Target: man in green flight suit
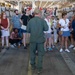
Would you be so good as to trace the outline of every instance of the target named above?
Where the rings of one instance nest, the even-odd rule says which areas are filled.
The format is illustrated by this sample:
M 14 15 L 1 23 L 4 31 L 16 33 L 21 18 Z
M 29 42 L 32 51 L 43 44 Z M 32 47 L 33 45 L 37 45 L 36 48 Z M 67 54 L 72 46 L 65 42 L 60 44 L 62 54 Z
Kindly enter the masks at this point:
M 35 69 L 35 65 L 36 65 L 35 61 L 36 55 L 36 47 L 38 51 L 38 61 L 37 65 L 38 73 L 40 73 L 42 69 L 43 60 L 44 52 L 45 54 L 44 45 L 45 39 L 44 35 L 44 31 L 47 31 L 48 30 L 48 26 L 46 22 L 44 22 L 46 21 L 41 18 L 41 12 L 37 7 L 34 11 L 35 17 L 28 22 L 27 28 L 27 32 L 31 33 L 30 34 L 30 63 L 33 69 Z

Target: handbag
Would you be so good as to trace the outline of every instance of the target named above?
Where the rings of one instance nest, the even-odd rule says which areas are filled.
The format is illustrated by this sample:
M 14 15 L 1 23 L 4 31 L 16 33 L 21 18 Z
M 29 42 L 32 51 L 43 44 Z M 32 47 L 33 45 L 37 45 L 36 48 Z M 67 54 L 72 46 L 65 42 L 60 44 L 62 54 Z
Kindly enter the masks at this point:
M 26 26 L 24 24 L 23 26 L 22 24 L 21 29 L 26 30 Z
M 59 35 L 62 35 L 63 33 L 63 31 L 59 31 Z

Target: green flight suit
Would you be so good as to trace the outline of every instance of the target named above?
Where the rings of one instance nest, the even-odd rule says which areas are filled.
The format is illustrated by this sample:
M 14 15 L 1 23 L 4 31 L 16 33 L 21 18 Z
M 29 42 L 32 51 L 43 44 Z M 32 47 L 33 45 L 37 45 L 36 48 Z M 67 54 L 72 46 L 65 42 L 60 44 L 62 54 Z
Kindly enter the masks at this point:
M 36 55 L 35 51 L 36 53 L 36 47 L 38 51 L 38 61 L 37 65 L 38 69 L 42 69 L 43 56 L 45 52 L 44 47 L 45 38 L 44 35 L 44 31 L 47 31 L 48 30 L 48 26 L 46 22 L 44 21 L 46 20 L 44 20 L 39 17 L 35 17 L 29 21 L 27 27 L 27 32 L 31 33 L 30 34 L 30 61 L 31 65 L 35 66 L 35 61 Z

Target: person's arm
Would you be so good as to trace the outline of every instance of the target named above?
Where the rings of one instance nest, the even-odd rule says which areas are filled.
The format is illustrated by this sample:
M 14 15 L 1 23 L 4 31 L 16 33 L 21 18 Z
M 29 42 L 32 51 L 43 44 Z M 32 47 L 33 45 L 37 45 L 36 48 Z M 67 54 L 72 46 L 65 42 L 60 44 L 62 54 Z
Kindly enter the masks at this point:
M 43 21 L 43 27 L 44 25 L 43 31 L 48 31 L 49 28 L 46 22 L 47 21 Z
M 3 29 L 5 28 L 3 27 L 2 25 L 0 28 Z M 1 18 L 0 20 L 0 26 L 1 24 Z
M 62 28 L 62 26 L 58 23 L 57 27 Z
M 20 19 L 21 24 L 23 24 L 23 21 Z
M 10 22 L 8 17 L 7 19 L 8 21 L 8 26 L 7 28 L 8 30 L 10 26 Z
M 14 39 L 15 35 L 14 37 L 14 32 L 11 32 L 10 37 L 13 37 L 10 39 Z
M 2 29 L 4 30 L 5 29 L 2 25 L 1 28 Z
M 59 26 L 59 21 L 57 21 L 57 25 L 56 27 L 58 30 Z
M 20 19 L 21 24 L 23 24 L 23 14 Z

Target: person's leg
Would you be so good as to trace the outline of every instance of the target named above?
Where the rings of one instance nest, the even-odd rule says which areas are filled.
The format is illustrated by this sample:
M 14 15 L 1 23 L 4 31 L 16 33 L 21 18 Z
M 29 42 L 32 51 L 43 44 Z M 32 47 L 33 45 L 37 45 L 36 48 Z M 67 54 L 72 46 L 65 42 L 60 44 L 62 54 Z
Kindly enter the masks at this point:
M 44 49 L 46 52 L 47 46 L 47 37 L 46 40 L 44 44 Z
M 75 30 L 73 34 L 74 44 L 74 48 L 73 48 L 75 51 Z
M 15 45 L 15 40 L 13 39 L 9 39 L 10 47 L 15 48 L 15 46 L 14 43 Z
M 54 34 L 52 34 L 51 41 L 52 48 L 54 48 Z
M 35 68 L 35 64 L 37 63 L 35 63 L 36 53 L 36 43 L 30 43 L 30 63 L 33 69 Z
M 54 33 L 54 43 L 57 43 L 57 30 L 55 28 Z
M 61 45 L 62 35 L 59 34 L 58 36 L 59 38 L 59 45 Z
M 9 39 L 9 43 L 12 45 L 17 44 L 19 44 L 17 43 L 21 41 L 18 39 Z
M 61 39 L 62 37 L 61 44 L 61 48 L 63 48 L 65 39 L 62 35 Z
M 15 42 L 18 47 L 22 46 L 21 45 L 21 39 L 15 39 Z
M 61 42 L 61 46 L 60 51 L 61 53 L 63 51 L 64 41 L 65 38 L 63 36 L 60 38 L 62 38 Z
M 18 29 L 19 38 L 20 37 L 22 37 L 22 33 L 21 29 Z
M 45 53 L 44 48 L 44 43 L 39 43 L 37 44 L 38 52 L 38 61 L 37 66 L 38 70 L 42 70 L 43 66 L 43 57 Z
M 71 44 L 74 45 L 73 34 L 71 36 Z
M 75 45 L 75 30 L 74 33 L 74 38 L 73 36 L 74 42 L 74 47 Z
M 49 38 L 47 38 L 47 48 L 49 48 Z
M 12 46 L 14 43 L 14 39 L 9 39 L 9 42 Z
M 2 37 L 2 49 L 4 46 L 4 37 Z
M 53 44 L 53 40 L 50 36 L 49 41 L 49 50 L 52 50 L 51 45 Z
M 71 39 L 71 43 L 69 47 L 69 48 L 73 48 L 74 46 L 73 34 L 72 33 L 70 37 Z
M 65 51 L 70 52 L 68 49 L 68 37 L 65 37 Z
M 8 49 L 9 45 L 9 37 L 8 36 L 4 37 L 6 38 L 6 46 Z
M 65 37 L 65 47 L 67 50 L 68 46 L 68 37 Z
M 23 44 L 26 49 L 26 33 L 23 33 Z
M 73 50 L 75 50 L 75 36 L 74 39 L 74 46 Z

